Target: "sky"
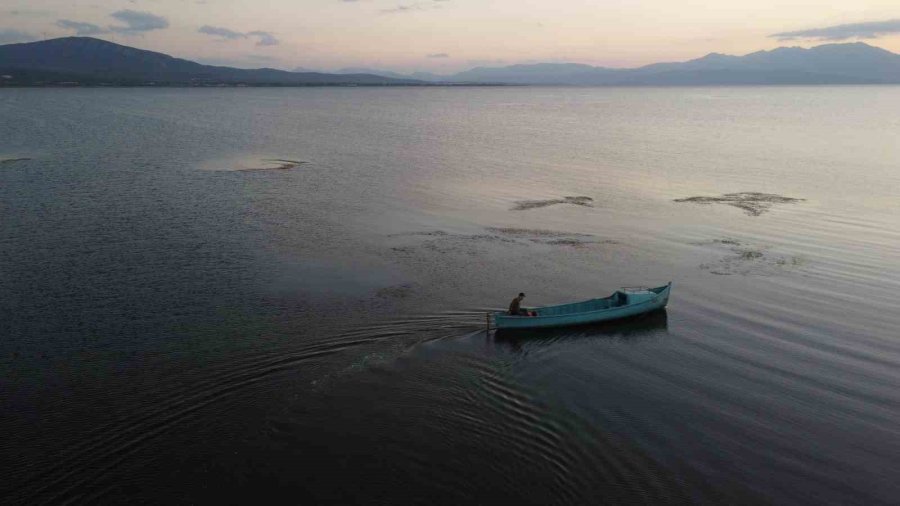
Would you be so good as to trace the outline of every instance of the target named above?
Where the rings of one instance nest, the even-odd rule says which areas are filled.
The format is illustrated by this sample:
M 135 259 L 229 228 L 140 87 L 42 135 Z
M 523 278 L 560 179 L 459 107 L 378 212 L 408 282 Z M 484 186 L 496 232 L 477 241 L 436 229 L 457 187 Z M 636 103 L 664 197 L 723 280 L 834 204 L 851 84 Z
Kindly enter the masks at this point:
M 808 47 L 825 43 L 861 41 L 900 53 L 900 0 L 686 0 L 161 0 L 0 0 L 0 44 L 74 35 L 92 36 L 206 63 L 252 68 L 261 67 L 324 70 L 357 67 L 405 72 L 420 71 L 450 73 L 474 67 L 544 62 L 572 62 L 611 67 L 633 67 L 664 61 L 683 61 L 714 52 L 739 55 L 786 45 Z

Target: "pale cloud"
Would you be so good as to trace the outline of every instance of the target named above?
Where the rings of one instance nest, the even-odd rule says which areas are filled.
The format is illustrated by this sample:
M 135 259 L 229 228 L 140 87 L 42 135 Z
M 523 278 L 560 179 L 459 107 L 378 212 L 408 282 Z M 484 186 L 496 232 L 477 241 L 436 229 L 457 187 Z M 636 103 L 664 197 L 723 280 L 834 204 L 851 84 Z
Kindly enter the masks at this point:
M 218 37 L 228 40 L 233 40 L 247 38 L 246 34 L 234 31 L 227 28 L 205 25 L 199 28 L 198 32 L 201 33 Z
M 126 34 L 135 34 L 168 28 L 169 24 L 168 20 L 164 17 L 155 15 L 149 12 L 137 11 L 127 9 L 113 12 L 110 16 L 125 24 L 125 26 L 111 26 L 110 29 L 115 32 Z
M 380 12 L 384 14 L 393 14 L 406 13 L 429 10 L 440 8 L 442 6 L 424 2 L 416 2 L 409 4 L 400 4 L 393 8 L 381 9 Z M 448 0 L 432 0 L 432 2 L 442 2 Z
M 412 12 L 420 10 L 423 10 L 422 4 L 415 3 L 413 4 L 401 5 L 391 8 L 385 9 L 381 9 L 381 13 L 387 14 L 400 13 Z
M 203 25 L 197 32 L 217 37 L 223 40 L 235 40 L 253 37 L 257 38 L 256 46 L 275 46 L 281 43 L 271 32 L 257 30 L 244 33 L 222 27 Z
M 432 53 L 426 55 L 427 58 L 438 59 L 444 58 L 448 58 L 451 56 L 447 53 Z
M 776 33 L 769 36 L 779 40 L 812 39 L 838 41 L 852 38 L 873 39 L 887 35 L 900 33 L 900 19 L 894 19 L 885 21 L 856 23 L 836 25 L 826 27 L 787 32 Z
M 248 32 L 247 36 L 253 36 L 258 37 L 257 46 L 274 46 L 280 44 L 280 41 L 272 34 L 268 32 L 262 31 L 251 31 L 253 32 Z
M 61 19 L 56 22 L 56 26 L 68 30 L 74 31 L 76 35 L 84 36 L 104 34 L 109 32 L 109 30 L 91 23 L 81 22 L 64 19 Z
M 55 23 L 57 27 L 75 32 L 76 35 L 84 36 L 105 34 L 113 32 L 128 35 L 135 35 L 151 31 L 164 29 L 169 27 L 169 21 L 164 17 L 155 15 L 151 13 L 131 10 L 120 10 L 110 14 L 111 17 L 125 24 L 102 27 L 97 24 L 67 19 L 60 19 Z

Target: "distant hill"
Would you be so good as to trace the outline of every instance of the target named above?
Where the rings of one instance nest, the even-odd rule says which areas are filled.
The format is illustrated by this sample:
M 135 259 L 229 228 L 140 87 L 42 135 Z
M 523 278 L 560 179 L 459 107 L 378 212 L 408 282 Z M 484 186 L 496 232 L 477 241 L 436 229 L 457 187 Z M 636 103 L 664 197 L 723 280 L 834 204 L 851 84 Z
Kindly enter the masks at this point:
M 360 67 L 361 68 L 343 68 L 332 72 L 335 74 L 344 75 L 363 74 L 376 75 L 399 79 L 408 79 L 411 77 L 403 74 L 391 71 L 373 69 Z
M 445 76 L 421 72 L 409 75 L 363 68 L 342 69 L 333 73 L 314 72 L 303 69 L 293 72 L 266 68 L 250 70 L 207 65 L 88 37 L 70 37 L 36 42 L 0 46 L 0 85 L 21 85 L 76 84 L 213 86 L 220 85 L 281 86 L 334 85 L 421 85 L 433 83 L 459 84 L 572 85 L 595 86 L 761 85 L 766 84 L 900 84 L 900 55 L 862 43 L 828 44 L 812 48 L 786 47 L 739 56 L 714 53 L 687 62 L 659 63 L 633 69 L 617 69 L 570 63 L 545 63 L 499 67 L 479 67 L 455 74 Z
M 479 67 L 448 76 L 423 75 L 415 76 L 423 80 L 462 83 L 498 83 L 530 85 L 669 85 L 762 84 L 831 84 L 900 83 L 900 55 L 862 43 L 822 45 L 814 48 L 784 47 L 769 51 L 761 51 L 742 56 L 733 56 L 713 53 L 703 57 L 685 62 L 655 64 L 633 69 L 616 69 L 569 63 L 545 63 L 496 67 Z M 371 69 L 371 73 L 393 77 L 414 77 L 393 73 L 385 73 Z
M 702 58 L 682 63 L 655 64 L 633 70 L 624 78 L 624 82 L 645 82 L 668 81 L 677 76 L 683 80 L 720 80 L 725 79 L 738 82 L 743 81 L 752 84 L 756 82 L 809 84 L 900 83 L 900 55 L 862 43 L 829 44 L 807 49 L 796 47 L 783 47 L 768 51 L 760 51 L 741 57 L 713 53 Z
M 567 63 L 541 63 L 526 65 L 515 65 L 503 67 L 479 67 L 451 76 L 450 80 L 465 82 L 499 82 L 515 84 L 602 84 L 608 79 L 622 72 L 622 70 L 604 68 L 581 64 Z
M 155 52 L 138 49 L 88 37 L 67 37 L 36 42 L 4 45 L 0 46 L 0 85 L 82 84 L 143 85 L 264 85 L 287 86 L 322 85 L 406 85 L 423 83 L 412 79 L 396 79 L 368 74 L 329 74 L 313 72 L 290 72 L 266 68 L 251 70 L 205 65 Z
M 405 74 L 393 71 L 361 67 L 352 67 L 348 68 L 343 68 L 333 71 L 333 73 L 344 75 L 349 74 L 354 74 L 363 73 L 399 79 L 411 79 L 435 83 L 448 83 L 452 81 L 453 76 L 435 74 L 428 72 L 414 72 Z

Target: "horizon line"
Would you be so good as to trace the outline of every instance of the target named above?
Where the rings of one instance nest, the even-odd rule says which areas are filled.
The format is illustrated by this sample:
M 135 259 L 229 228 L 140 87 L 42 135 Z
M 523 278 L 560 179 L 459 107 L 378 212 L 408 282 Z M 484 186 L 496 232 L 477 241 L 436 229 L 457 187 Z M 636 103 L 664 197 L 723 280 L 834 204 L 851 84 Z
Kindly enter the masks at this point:
M 474 65 L 463 70 L 447 74 L 425 71 L 399 71 L 388 68 L 374 68 L 366 64 L 338 67 L 331 70 L 316 70 L 312 69 L 296 70 L 303 67 L 299 65 L 293 68 L 277 67 L 243 67 L 218 63 L 203 63 L 212 60 L 200 57 L 196 58 L 178 56 L 152 49 L 148 49 L 124 44 L 96 36 L 72 35 L 73 36 L 53 37 L 38 40 L 0 44 L 0 47 L 15 45 L 36 44 L 57 40 L 72 39 L 80 39 L 93 40 L 128 48 L 151 52 L 169 57 L 210 66 L 251 70 L 263 70 L 268 69 L 294 73 L 306 73 L 333 74 L 358 67 L 370 71 L 378 71 L 394 73 L 409 77 L 415 73 L 429 74 L 440 77 L 450 76 L 476 69 L 507 68 L 520 66 L 525 67 L 539 65 L 579 65 L 596 69 L 617 70 L 635 70 L 655 65 L 683 63 L 697 60 L 711 56 L 725 56 L 738 58 L 760 53 L 767 53 L 784 49 L 794 49 L 809 50 L 831 46 L 864 46 L 882 50 L 895 55 L 900 55 L 882 47 L 861 41 L 851 42 L 832 42 L 806 47 L 796 45 L 790 46 L 781 46 L 767 50 L 763 49 L 738 55 L 713 51 L 697 57 L 679 61 L 661 61 L 633 67 L 617 67 L 596 65 L 569 60 L 563 61 L 545 61 L 499 64 L 494 66 Z

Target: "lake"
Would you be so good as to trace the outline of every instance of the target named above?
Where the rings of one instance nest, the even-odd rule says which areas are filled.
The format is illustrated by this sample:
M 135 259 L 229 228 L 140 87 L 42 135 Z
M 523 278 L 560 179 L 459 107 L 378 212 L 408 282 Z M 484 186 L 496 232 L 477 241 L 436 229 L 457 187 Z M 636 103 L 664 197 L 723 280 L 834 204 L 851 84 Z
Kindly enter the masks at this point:
M 900 495 L 900 332 L 900 87 L 599 88 L 13 89 L 0 90 L 0 450 L 2 503 L 315 503 L 319 504 L 600 503 L 895 503 Z M 622 286 L 657 286 L 672 281 L 668 310 L 623 322 L 510 336 L 485 331 L 485 315 L 524 290 L 528 307 L 606 296 Z

